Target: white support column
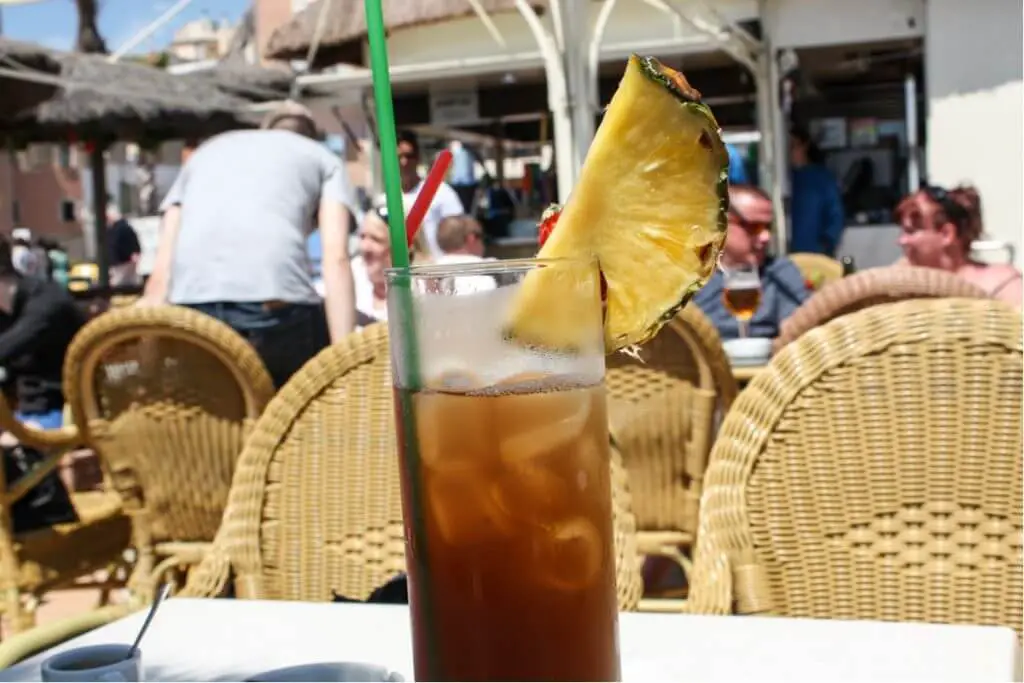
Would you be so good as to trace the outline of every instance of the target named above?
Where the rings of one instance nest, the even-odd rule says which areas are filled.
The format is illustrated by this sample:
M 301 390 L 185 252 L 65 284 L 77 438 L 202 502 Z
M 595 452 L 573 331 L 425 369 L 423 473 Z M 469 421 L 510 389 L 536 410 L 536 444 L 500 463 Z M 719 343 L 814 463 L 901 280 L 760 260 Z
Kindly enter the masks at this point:
M 563 61 L 568 93 L 568 106 L 572 123 L 574 178 L 577 178 L 595 133 L 594 118 L 595 114 L 591 104 L 596 97 L 596 75 L 591 73 L 589 56 L 588 25 L 587 17 L 589 0 L 561 0 L 558 4 L 562 13 L 563 41 Z
M 787 185 L 788 167 L 788 132 L 786 128 L 786 119 L 782 111 L 780 93 L 781 81 L 779 65 L 770 42 L 766 42 L 765 47 L 766 53 L 763 60 L 767 66 L 767 77 L 765 85 L 768 90 L 767 104 L 769 108 L 771 128 L 768 135 L 762 137 L 763 149 L 771 149 L 772 163 L 772 171 L 770 182 L 764 183 L 772 198 L 774 207 L 776 242 L 776 254 L 785 255 L 788 250 L 788 226 L 784 200 Z
M 674 0 L 643 0 L 649 5 L 678 18 L 699 32 L 713 39 L 723 51 L 730 55 L 736 61 L 754 72 L 760 51 L 757 45 L 753 47 L 749 44 L 752 39 L 739 29 L 730 25 L 710 22 L 699 16 L 691 2 L 681 5 Z M 737 36 L 742 33 L 747 37 L 742 40 Z
M 554 155 L 558 182 L 558 202 L 565 203 L 577 179 L 571 108 L 570 109 L 564 65 L 553 36 L 548 33 L 536 13 L 525 0 L 515 0 L 516 7 L 526 22 L 534 36 L 543 57 L 548 90 L 548 106 L 552 114 L 553 126 Z
M 591 86 L 591 99 L 590 104 L 596 116 L 601 106 L 599 88 L 600 58 L 601 44 L 612 13 L 616 6 L 618 0 L 603 0 L 590 40 L 588 59 L 588 67 L 590 72 Z

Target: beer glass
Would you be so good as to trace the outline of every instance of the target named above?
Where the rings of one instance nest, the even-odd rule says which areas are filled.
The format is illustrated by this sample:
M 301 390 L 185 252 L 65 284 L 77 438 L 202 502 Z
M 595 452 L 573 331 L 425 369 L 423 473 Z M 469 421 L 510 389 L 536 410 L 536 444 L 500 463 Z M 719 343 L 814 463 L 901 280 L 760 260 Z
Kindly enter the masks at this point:
M 723 305 L 737 319 L 740 339 L 747 336 L 749 322 L 759 308 L 761 301 L 761 284 L 758 267 L 754 264 L 722 267 L 723 275 Z
M 608 681 L 620 678 L 604 368 L 602 314 L 596 264 L 584 261 L 532 259 L 414 267 L 388 271 L 389 326 L 397 422 L 400 437 L 403 500 L 416 681 L 514 680 L 519 681 Z M 509 312 L 525 278 L 540 269 L 556 269 L 555 280 L 577 283 L 563 302 L 554 291 L 549 305 L 571 307 L 584 343 L 573 349 L 546 350 L 517 343 Z

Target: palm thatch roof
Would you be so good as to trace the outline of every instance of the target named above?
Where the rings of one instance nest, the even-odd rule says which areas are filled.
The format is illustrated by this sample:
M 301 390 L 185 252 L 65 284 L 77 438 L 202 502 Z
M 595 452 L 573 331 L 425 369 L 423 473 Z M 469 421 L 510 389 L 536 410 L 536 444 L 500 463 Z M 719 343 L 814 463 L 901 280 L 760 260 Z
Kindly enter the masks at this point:
M 205 87 L 211 86 L 230 96 L 244 99 L 251 102 L 263 102 L 286 99 L 289 95 L 295 78 L 294 74 L 282 69 L 257 67 L 244 64 L 222 63 L 214 68 L 185 74 L 179 77 L 193 80 Z
M 331 0 L 318 48 L 316 66 L 339 62 L 362 63 L 361 43 L 367 34 L 363 0 Z M 385 28 L 391 30 L 420 26 L 473 15 L 474 11 L 467 0 L 392 0 L 383 4 Z M 326 0 L 315 0 L 270 36 L 264 55 L 277 59 L 304 59 L 313 40 L 322 6 Z M 489 14 L 516 11 L 514 0 L 480 0 L 480 4 Z M 536 8 L 546 7 L 546 0 L 529 0 L 529 4 Z
M 0 121 L 6 121 L 26 110 L 55 95 L 57 89 L 55 85 L 18 78 L 5 74 L 0 74 Z M 45 75 L 56 75 L 60 69 L 60 65 L 51 52 L 35 44 L 19 42 L 0 37 L 0 69 L 15 71 L 27 71 Z
M 121 62 L 109 63 L 103 55 L 68 53 L 53 53 L 59 64 L 62 87 L 54 96 L 8 121 L 0 121 L 0 134 L 20 142 L 66 141 L 70 139 L 103 141 L 132 140 L 143 142 L 202 136 L 234 128 L 254 126 L 258 119 L 246 111 L 249 104 L 245 99 L 227 94 L 212 84 L 196 79 L 182 78 L 153 67 Z

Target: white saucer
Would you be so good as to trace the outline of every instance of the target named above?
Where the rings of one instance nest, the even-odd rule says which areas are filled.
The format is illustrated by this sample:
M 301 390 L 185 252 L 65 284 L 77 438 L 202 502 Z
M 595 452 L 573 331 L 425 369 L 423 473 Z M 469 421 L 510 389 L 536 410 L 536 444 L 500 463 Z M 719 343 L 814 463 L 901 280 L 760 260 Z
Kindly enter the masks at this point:
M 724 350 L 732 365 L 738 367 L 760 366 L 767 364 L 771 356 L 773 339 L 768 338 L 742 338 L 723 341 Z

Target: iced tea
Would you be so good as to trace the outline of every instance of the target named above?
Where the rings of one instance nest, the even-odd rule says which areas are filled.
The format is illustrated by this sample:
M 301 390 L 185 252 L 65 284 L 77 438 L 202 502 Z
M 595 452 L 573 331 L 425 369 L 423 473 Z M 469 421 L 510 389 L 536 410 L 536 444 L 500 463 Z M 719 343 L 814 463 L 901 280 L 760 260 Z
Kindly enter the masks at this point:
M 419 453 L 423 543 L 410 528 L 409 571 L 417 680 L 619 681 L 615 576 L 604 387 L 560 377 L 512 379 L 482 390 L 425 390 L 402 398 L 411 398 Z

